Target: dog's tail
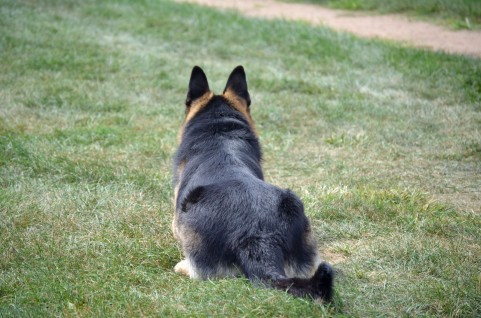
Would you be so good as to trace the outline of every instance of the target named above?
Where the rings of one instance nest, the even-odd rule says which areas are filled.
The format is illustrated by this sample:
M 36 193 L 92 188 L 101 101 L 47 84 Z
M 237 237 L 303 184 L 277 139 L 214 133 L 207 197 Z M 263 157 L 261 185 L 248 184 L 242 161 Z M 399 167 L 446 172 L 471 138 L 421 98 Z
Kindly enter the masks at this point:
M 334 272 L 331 266 L 327 263 L 321 263 L 312 277 L 307 279 L 299 278 L 284 278 L 270 281 L 270 285 L 278 289 L 284 290 L 295 296 L 302 297 L 310 297 L 314 299 L 321 299 L 325 301 L 332 301 L 333 289 Z
M 334 270 L 328 263 L 321 263 L 311 278 L 290 278 L 286 277 L 284 269 L 284 260 L 279 258 L 277 253 L 272 253 L 272 245 L 270 249 L 263 249 L 262 252 L 258 249 L 254 249 L 261 253 L 254 253 L 258 255 L 253 255 L 252 250 L 248 254 L 248 258 L 240 262 L 241 268 L 249 280 L 254 284 L 260 283 L 263 285 L 288 292 L 288 293 L 298 297 L 309 297 L 315 300 L 331 301 L 333 294 Z

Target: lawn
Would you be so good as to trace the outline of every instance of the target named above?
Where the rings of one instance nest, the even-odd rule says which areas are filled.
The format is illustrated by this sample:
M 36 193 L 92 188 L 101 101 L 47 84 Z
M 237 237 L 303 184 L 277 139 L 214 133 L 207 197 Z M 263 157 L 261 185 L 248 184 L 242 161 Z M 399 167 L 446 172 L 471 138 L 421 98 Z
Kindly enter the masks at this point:
M 481 1 L 477 0 L 377 0 L 284 0 L 291 2 L 301 2 L 318 4 L 328 6 L 333 8 L 349 10 L 362 10 L 373 11 L 381 13 L 402 13 L 419 18 L 426 19 L 446 25 L 456 29 L 481 29 Z
M 0 0 L 0 317 L 219 316 L 223 317 L 416 316 L 480 317 L 481 309 L 481 60 L 407 48 L 379 41 L 366 40 L 301 23 L 252 19 L 197 6 L 158 0 L 132 1 Z M 302 198 L 323 255 L 337 270 L 335 300 L 325 306 L 278 291 L 254 287 L 244 278 L 193 282 L 172 272 L 182 254 L 171 233 L 173 195 L 171 161 L 177 142 L 177 132 L 183 120 L 185 95 L 192 65 L 200 65 L 206 72 L 213 90 L 220 93 L 233 67 L 243 64 L 248 76 L 253 115 L 263 147 L 266 181 L 291 189 Z

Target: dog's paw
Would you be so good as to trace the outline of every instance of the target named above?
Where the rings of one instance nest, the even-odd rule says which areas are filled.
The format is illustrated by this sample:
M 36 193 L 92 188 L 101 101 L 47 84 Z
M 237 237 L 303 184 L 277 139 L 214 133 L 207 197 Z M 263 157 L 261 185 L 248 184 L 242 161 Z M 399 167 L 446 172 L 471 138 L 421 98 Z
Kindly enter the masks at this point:
M 178 263 L 175 265 L 174 270 L 177 273 L 185 275 L 189 277 L 190 277 L 190 265 L 188 261 L 189 260 L 183 259 L 185 260 L 182 260 Z

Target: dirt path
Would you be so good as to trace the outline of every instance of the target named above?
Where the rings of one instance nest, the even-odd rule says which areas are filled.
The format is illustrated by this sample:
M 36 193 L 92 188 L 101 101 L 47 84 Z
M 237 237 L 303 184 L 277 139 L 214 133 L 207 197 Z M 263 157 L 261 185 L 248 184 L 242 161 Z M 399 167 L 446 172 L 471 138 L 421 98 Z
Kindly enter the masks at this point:
M 213 7 L 228 9 L 234 9 L 248 16 L 266 18 L 279 18 L 289 20 L 304 20 L 316 25 L 324 25 L 333 29 L 347 32 L 364 37 L 385 39 L 399 41 L 417 47 L 439 50 L 451 53 L 481 57 L 481 31 L 470 31 L 466 30 L 456 31 L 448 30 L 442 27 L 421 21 L 413 21 L 401 15 L 368 15 L 361 13 L 328 9 L 316 5 L 278 2 L 272 0 L 177 0 L 183 2 L 192 2 Z

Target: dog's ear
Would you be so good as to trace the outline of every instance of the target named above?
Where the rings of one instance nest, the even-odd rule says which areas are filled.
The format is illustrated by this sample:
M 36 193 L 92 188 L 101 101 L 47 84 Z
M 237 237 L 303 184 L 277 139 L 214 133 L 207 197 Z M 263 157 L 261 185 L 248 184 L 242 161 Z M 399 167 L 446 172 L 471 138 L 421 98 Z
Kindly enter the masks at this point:
M 203 70 L 199 66 L 195 66 L 192 70 L 191 76 L 190 78 L 187 96 L 185 104 L 189 108 L 192 102 L 199 98 L 209 91 L 209 87 L 208 83 L 207 78 Z
M 226 86 L 224 90 L 224 95 L 228 90 L 244 100 L 249 107 L 251 103 L 250 96 L 248 92 L 246 76 L 243 66 L 239 65 L 233 70 L 228 79 Z

